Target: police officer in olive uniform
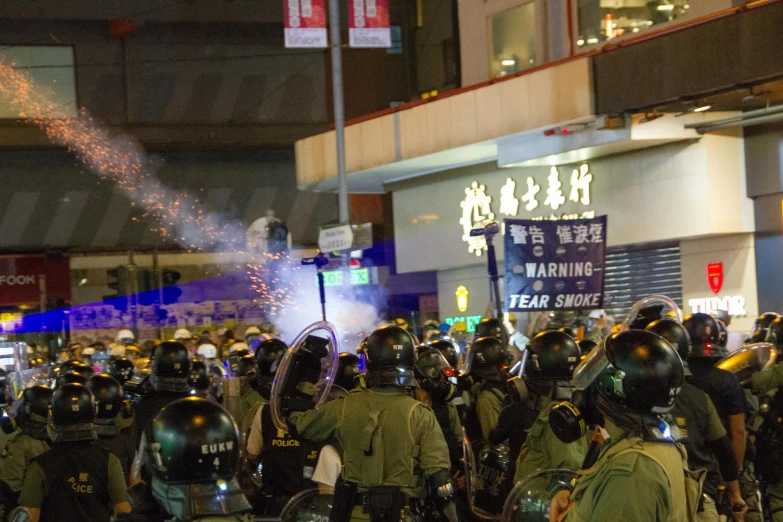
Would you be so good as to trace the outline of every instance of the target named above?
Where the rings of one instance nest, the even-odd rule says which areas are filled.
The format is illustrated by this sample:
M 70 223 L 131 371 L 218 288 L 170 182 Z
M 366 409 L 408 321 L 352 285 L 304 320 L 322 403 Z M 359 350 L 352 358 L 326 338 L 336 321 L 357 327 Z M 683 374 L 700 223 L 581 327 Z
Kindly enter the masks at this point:
M 567 469 L 576 470 L 581 466 L 589 445 L 589 433 L 568 444 L 563 443 L 553 432 L 549 424 L 549 415 L 553 408 L 563 399 L 570 399 L 570 387 L 565 390 L 566 396 L 557 397 L 556 393 L 563 390 L 557 384 L 569 381 L 580 359 L 581 352 L 573 338 L 564 332 L 550 330 L 539 333 L 528 344 L 527 349 L 529 354 L 524 371 L 524 378 L 529 395 L 525 403 L 532 410 L 539 414 L 530 429 L 516 464 L 515 482 L 541 470 L 554 469 Z
M 199 397 L 211 400 L 214 400 L 209 392 L 211 382 L 211 378 L 206 365 L 203 361 L 194 360 L 192 361 L 188 379 L 188 383 L 191 388 L 191 393 Z
M 261 461 L 263 471 L 263 499 L 254 498 L 250 499 L 257 511 L 261 511 L 268 516 L 278 516 L 290 497 L 305 489 L 315 486 L 310 479 L 318 460 L 318 446 L 277 429 L 272 421 L 271 410 L 268 404 L 262 404 L 254 416 L 247 442 L 246 452 L 249 462 Z M 268 373 L 276 371 L 276 363 L 268 364 L 277 358 L 280 345 L 270 341 L 265 347 L 263 342 L 259 347 L 257 353 L 263 349 L 266 355 L 257 356 L 257 360 L 262 359 L 261 382 L 263 384 L 262 393 L 266 394 L 272 384 Z M 306 359 L 305 382 L 299 389 L 312 388 L 320 376 L 320 358 L 312 355 Z M 303 392 L 299 397 L 307 397 Z
M 709 396 L 703 391 L 685 380 L 670 415 L 687 439 L 684 443 L 688 456 L 689 467 L 693 470 L 705 469 L 707 473 L 703 487 L 704 496 L 697 512 L 699 522 L 719 522 L 719 516 L 716 505 L 718 490 L 722 482 L 726 482 L 730 504 L 739 510 L 744 509 L 745 503 L 740 492 L 739 481 L 739 468 L 727 433 Z M 661 336 L 675 348 L 683 362 L 684 374 L 686 378 L 690 373 L 687 361 L 691 350 L 690 336 L 682 325 L 671 319 L 659 319 L 647 326 L 646 330 Z
M 11 433 L 0 455 L 0 499 L 6 515 L 16 506 L 27 472 L 33 459 L 49 449 L 46 427 L 49 406 L 53 390 L 45 386 L 33 386 L 24 390 L 15 404 L 10 416 L 4 417 L 2 423 L 3 430 Z
M 124 403 L 120 385 L 114 378 L 107 374 L 96 374 L 88 380 L 87 387 L 93 394 L 97 403 L 96 426 L 97 444 L 114 454 L 120 461 L 126 480 L 129 478 L 136 448 L 132 436 L 132 430 L 130 426 L 124 427 L 120 424 L 121 416 L 124 409 Z
M 32 522 L 52 522 L 66 520 L 107 521 L 115 514 L 130 512 L 131 508 L 126 493 L 126 486 L 120 461 L 116 456 L 94 442 L 96 409 L 94 397 L 85 386 L 77 384 L 66 384 L 53 392 L 50 419 L 50 433 L 54 446 L 34 460 L 26 476 L 19 504 L 28 508 Z
M 197 397 L 190 397 L 170 403 L 155 417 L 151 428 L 150 441 L 153 448 L 149 455 L 152 472 L 151 489 L 153 498 L 172 520 L 183 521 L 208 520 L 214 522 L 249 522 L 251 506 L 241 492 L 236 476 L 240 461 L 239 435 L 235 423 L 227 411 L 212 401 Z
M 696 508 L 701 494 L 700 476 L 688 471 L 685 449 L 678 442 L 682 435 L 675 426 L 669 426 L 662 418 L 673 407 L 683 382 L 683 368 L 677 353 L 669 343 L 652 332 L 640 330 L 630 330 L 612 335 L 605 340 L 605 364 L 583 366 L 590 372 L 594 371 L 598 374 L 591 377 L 596 407 L 605 418 L 604 427 L 610 437 L 604 444 L 595 464 L 581 471 L 573 491 L 563 490 L 556 494 L 550 505 L 550 520 L 574 521 L 634 521 L 657 522 L 694 520 Z M 574 380 L 580 381 L 578 372 Z
M 384 326 L 372 333 L 364 343 L 367 373 L 365 377 L 367 388 L 355 388 L 344 398 L 328 402 L 318 409 L 290 414 L 288 422 L 290 431 L 317 442 L 335 437 L 344 450 L 344 462 L 340 482 L 336 489 L 331 519 L 336 521 L 385 520 L 399 520 L 401 514 L 409 510 L 413 499 L 424 499 L 428 490 L 433 499 L 439 501 L 439 507 L 452 522 L 457 520 L 453 499 L 454 489 L 451 479 L 448 448 L 431 409 L 411 397 L 406 391 L 417 386 L 414 375 L 415 351 L 413 337 L 398 326 Z
M 247 414 L 261 404 L 264 400 L 256 389 L 257 387 L 257 380 L 256 376 L 258 371 L 254 356 L 247 353 L 234 361 L 231 366 L 231 371 L 235 377 L 240 379 L 240 398 L 235 417 L 236 422 L 240 429 L 245 425 Z
M 506 368 L 507 359 L 506 350 L 501 341 L 494 337 L 480 337 L 468 349 L 468 377 L 472 377 L 477 382 L 470 389 L 471 404 L 466 414 L 465 427 L 469 440 L 473 442 L 488 438 L 490 430 L 496 425 L 498 418 L 507 398 L 506 389 Z

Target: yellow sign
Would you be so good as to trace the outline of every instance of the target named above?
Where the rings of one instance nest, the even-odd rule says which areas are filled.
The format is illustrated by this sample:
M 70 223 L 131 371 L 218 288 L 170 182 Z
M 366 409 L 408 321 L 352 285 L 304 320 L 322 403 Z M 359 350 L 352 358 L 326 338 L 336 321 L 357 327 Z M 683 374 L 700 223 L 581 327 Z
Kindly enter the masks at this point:
M 459 312 L 466 312 L 468 308 L 469 291 L 463 284 L 457 288 L 456 293 L 457 305 Z

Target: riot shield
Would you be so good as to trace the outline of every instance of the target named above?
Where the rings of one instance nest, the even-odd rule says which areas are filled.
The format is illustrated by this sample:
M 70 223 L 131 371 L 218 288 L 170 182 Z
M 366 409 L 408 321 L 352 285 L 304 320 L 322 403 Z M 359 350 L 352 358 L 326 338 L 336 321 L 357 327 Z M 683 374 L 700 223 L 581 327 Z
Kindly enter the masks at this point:
M 9 514 L 8 519 L 9 522 L 30 522 L 32 519 L 27 508 L 21 506 L 16 508 Z
M 762 342 L 750 344 L 723 358 L 717 363 L 717 367 L 735 374 L 742 385 L 747 384 L 750 380 L 752 375 L 772 366 L 775 362 L 777 357 L 777 350 L 772 343 Z
M 281 360 L 275 375 L 270 400 L 272 420 L 278 430 L 288 433 L 287 420 L 288 412 L 320 407 L 327 399 L 338 367 L 339 346 L 337 329 L 330 323 L 323 320 L 308 326 L 294 341 Z M 318 370 L 320 365 L 320 374 L 316 377 L 313 373 Z M 321 335 L 313 335 L 319 331 Z
M 500 520 L 502 513 L 504 501 L 508 493 L 507 488 L 507 482 L 505 478 L 510 462 L 508 446 L 504 445 L 492 446 L 482 440 L 471 444 L 463 427 L 463 450 L 468 502 L 470 509 L 475 516 L 484 520 Z
M 551 499 L 557 492 L 565 489 L 572 490 L 577 476 L 575 471 L 558 469 L 542 471 L 526 478 L 515 485 L 508 497 L 503 508 L 502 522 L 549 522 L 549 511 Z
M 281 522 L 320 522 L 329 520 L 334 496 L 330 494 L 320 494 L 318 488 L 314 488 L 303 491 L 292 497 L 282 510 L 280 517 Z

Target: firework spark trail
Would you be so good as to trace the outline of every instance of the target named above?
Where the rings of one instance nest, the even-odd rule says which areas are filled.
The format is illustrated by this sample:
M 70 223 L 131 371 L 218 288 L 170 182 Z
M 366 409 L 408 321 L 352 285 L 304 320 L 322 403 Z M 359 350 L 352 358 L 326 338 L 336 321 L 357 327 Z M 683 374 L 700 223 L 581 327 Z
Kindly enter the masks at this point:
M 281 328 L 290 340 L 308 324 L 320 318 L 320 307 L 310 271 L 302 272 L 297 260 L 286 255 L 265 259 L 266 254 L 256 254 L 246 251 L 246 228 L 243 223 L 224 219 L 219 214 L 205 212 L 198 200 L 185 193 L 178 193 L 161 184 L 156 177 L 158 165 L 147 156 L 141 146 L 131 137 L 113 136 L 82 108 L 76 117 L 65 117 L 62 106 L 55 102 L 52 91 L 36 85 L 27 74 L 0 61 L 0 101 L 17 109 L 19 117 L 40 127 L 53 143 L 64 146 L 90 170 L 124 190 L 133 205 L 142 209 L 142 217 L 151 218 L 161 236 L 182 246 L 188 251 L 231 251 L 250 256 L 250 261 L 245 268 L 251 281 L 251 288 L 258 293 L 260 302 L 273 317 L 279 318 Z M 374 307 L 360 302 L 349 292 L 332 299 L 333 320 L 345 335 L 369 331 L 379 322 Z

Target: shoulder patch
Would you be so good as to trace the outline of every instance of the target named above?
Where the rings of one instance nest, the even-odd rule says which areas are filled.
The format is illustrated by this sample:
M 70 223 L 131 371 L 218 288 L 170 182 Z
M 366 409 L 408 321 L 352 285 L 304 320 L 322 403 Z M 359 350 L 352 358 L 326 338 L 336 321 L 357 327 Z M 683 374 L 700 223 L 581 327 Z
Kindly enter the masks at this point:
M 642 453 L 638 451 L 628 451 L 612 459 L 610 463 L 610 470 L 618 474 L 626 474 L 631 475 L 636 467 L 639 459 Z

